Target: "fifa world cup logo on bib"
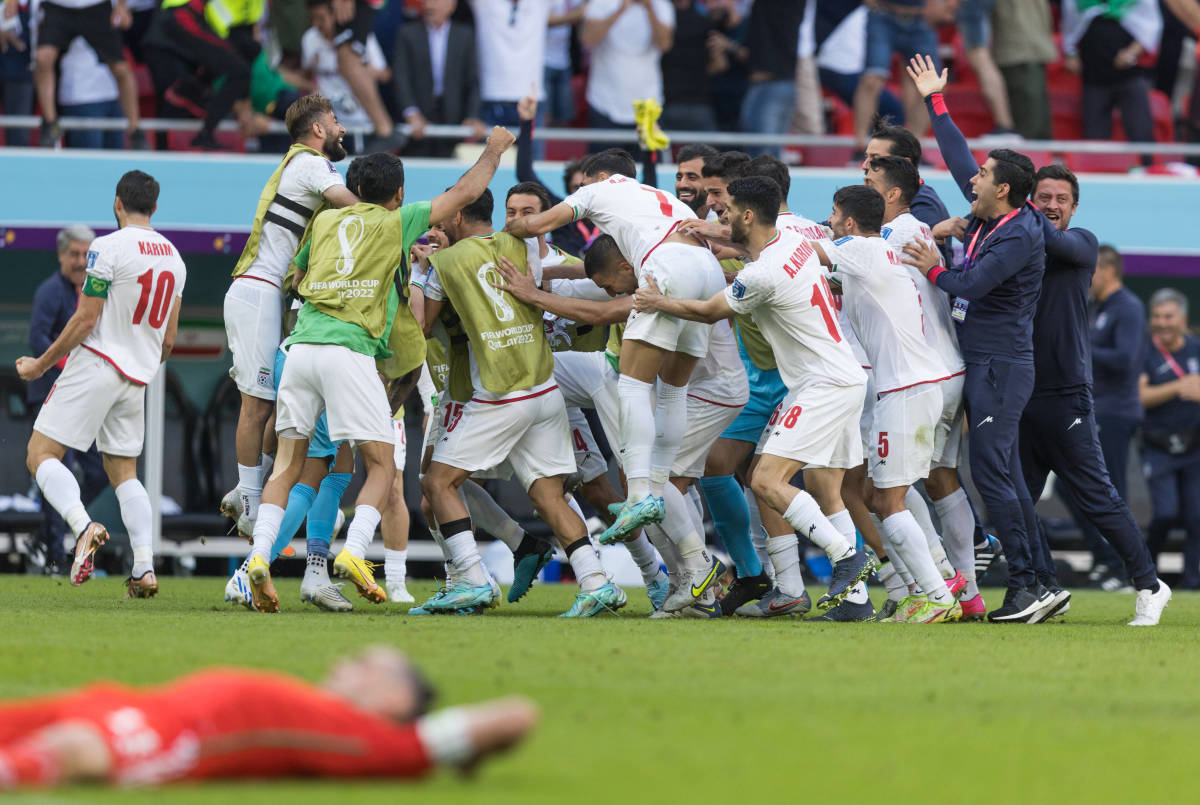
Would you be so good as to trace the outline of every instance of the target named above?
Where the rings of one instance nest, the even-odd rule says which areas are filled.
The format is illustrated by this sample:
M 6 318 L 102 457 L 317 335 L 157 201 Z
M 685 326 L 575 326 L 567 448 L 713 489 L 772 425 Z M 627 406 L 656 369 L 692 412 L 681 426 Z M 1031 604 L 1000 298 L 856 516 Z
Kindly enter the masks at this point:
M 515 317 L 515 312 L 511 305 L 504 297 L 503 292 L 493 287 L 492 283 L 502 283 L 504 280 L 494 264 L 489 262 L 481 266 L 477 272 L 477 278 L 482 289 L 492 303 L 495 315 L 500 322 L 512 321 Z
M 338 228 L 338 237 L 341 253 L 335 264 L 336 274 L 344 276 L 349 274 L 354 270 L 355 260 L 353 250 L 362 240 L 366 233 L 366 226 L 360 215 L 351 214 L 341 221 Z

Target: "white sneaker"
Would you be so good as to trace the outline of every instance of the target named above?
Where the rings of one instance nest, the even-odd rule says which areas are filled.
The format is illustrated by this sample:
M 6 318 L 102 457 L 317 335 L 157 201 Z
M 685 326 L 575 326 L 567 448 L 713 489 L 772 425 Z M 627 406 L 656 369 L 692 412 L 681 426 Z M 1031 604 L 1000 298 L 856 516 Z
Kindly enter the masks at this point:
M 388 601 L 399 603 L 414 603 L 415 599 L 408 591 L 404 582 L 391 582 L 386 584 L 386 590 Z
M 661 608 L 669 612 L 677 612 L 691 605 L 713 586 L 725 570 L 724 564 L 716 557 L 710 555 L 708 564 L 704 567 L 682 575 L 677 589 L 667 596 Z
M 335 518 L 335 522 L 332 534 L 330 538 L 331 543 L 341 531 L 345 525 L 346 521 L 346 516 L 340 507 Z
M 306 589 L 302 584 L 301 593 L 302 601 L 312 603 L 319 609 L 332 612 L 348 612 L 354 609 L 353 603 L 344 596 L 341 591 L 341 584 L 324 584 L 312 589 Z
M 1163 611 L 1171 598 L 1171 590 L 1160 578 L 1158 582 L 1159 588 L 1156 593 L 1149 590 L 1138 590 L 1135 605 L 1135 618 L 1127 624 L 1131 626 L 1156 626 L 1159 622 Z
M 225 589 L 225 601 L 241 605 L 248 609 L 253 610 L 253 599 L 248 575 L 246 571 L 240 568 L 228 580 Z
M 253 535 L 255 520 L 251 518 L 246 513 L 242 513 L 237 520 L 237 529 L 238 535 L 245 538 L 253 544 Z
M 243 505 L 239 487 L 235 487 L 224 495 L 219 506 L 219 513 L 236 521 L 243 514 Z

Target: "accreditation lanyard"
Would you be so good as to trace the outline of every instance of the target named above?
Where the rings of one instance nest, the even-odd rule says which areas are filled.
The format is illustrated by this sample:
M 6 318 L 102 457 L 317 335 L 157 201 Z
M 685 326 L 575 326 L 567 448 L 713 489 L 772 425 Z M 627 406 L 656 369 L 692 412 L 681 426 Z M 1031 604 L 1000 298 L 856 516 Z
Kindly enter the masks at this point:
M 1020 209 L 1018 208 L 1005 215 L 980 241 L 980 236 L 983 226 L 976 230 L 966 248 L 963 267 L 963 271 L 969 271 L 979 250 L 991 235 L 1016 216 Z M 965 321 L 969 304 L 968 300 L 957 296 L 953 301 L 951 312 L 952 319 L 961 324 Z
M 1161 343 L 1156 336 L 1152 339 L 1156 348 L 1160 353 L 1166 363 L 1172 370 L 1177 377 L 1181 379 L 1187 374 L 1174 357 Z

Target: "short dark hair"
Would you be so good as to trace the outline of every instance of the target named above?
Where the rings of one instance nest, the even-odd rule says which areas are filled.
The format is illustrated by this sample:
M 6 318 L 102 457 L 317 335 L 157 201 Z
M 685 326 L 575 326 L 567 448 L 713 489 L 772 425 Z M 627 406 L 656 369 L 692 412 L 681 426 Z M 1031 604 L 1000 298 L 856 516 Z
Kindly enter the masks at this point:
M 702 143 L 691 143 L 683 146 L 677 152 L 675 161 L 677 165 L 689 161 L 697 159 L 702 159 L 706 160 L 710 157 L 718 155 L 717 149 L 710 145 Z
M 1027 156 L 1010 149 L 1003 148 L 990 150 L 988 157 L 996 161 L 994 174 L 996 184 L 1008 184 L 1009 190 L 1007 201 L 1014 208 L 1019 207 L 1025 202 L 1034 188 L 1035 170 L 1032 160 Z
M 613 237 L 607 234 L 601 234 L 588 247 L 584 254 L 584 268 L 587 278 L 593 278 L 597 275 L 610 269 L 617 262 L 625 259 Z
M 391 153 L 381 152 L 368 155 L 355 160 L 359 164 L 359 196 L 365 202 L 382 205 L 391 200 L 404 185 L 404 172 L 402 160 Z
M 731 200 L 741 208 L 753 211 L 757 220 L 764 222 L 774 222 L 778 216 L 782 197 L 779 185 L 771 177 L 750 175 L 739 178 L 730 183 L 726 188 Z
M 790 190 L 790 173 L 787 165 L 777 158 L 767 154 L 763 154 L 752 158 L 746 167 L 745 176 L 764 176 L 773 180 L 779 188 L 785 202 Z
M 478 223 L 491 223 L 494 207 L 494 200 L 490 189 L 485 188 L 482 194 L 473 201 L 462 208 L 461 213 L 465 220 Z
M 881 139 L 891 143 L 890 155 L 908 159 L 918 169 L 923 151 L 919 140 L 912 132 L 902 126 L 891 125 L 888 118 L 882 118 L 878 122 L 869 139 Z
M 855 221 L 859 231 L 866 233 L 880 232 L 886 207 L 882 195 L 873 189 L 862 185 L 850 185 L 840 189 L 834 194 L 833 203 L 844 214 Z
M 552 206 L 551 200 L 548 192 L 540 182 L 527 181 L 529 182 L 521 182 L 509 188 L 506 195 L 506 203 L 513 195 L 520 194 L 527 194 L 536 196 L 539 200 L 540 204 L 540 210 L 544 212 Z
M 740 151 L 726 151 L 710 157 L 706 157 L 702 171 L 702 176 L 706 178 L 716 177 L 724 179 L 729 182 L 744 175 L 745 170 L 751 159 L 748 154 Z
M 1053 163 L 1044 166 L 1037 170 L 1034 183 L 1035 190 L 1043 179 L 1066 181 L 1071 187 L 1074 203 L 1078 204 L 1080 195 L 1078 179 L 1072 171 L 1063 165 Z
M 1123 262 L 1123 258 L 1116 248 L 1108 244 L 1101 244 L 1098 249 L 1097 264 L 1104 264 L 1112 267 L 1117 278 L 1122 280 L 1124 275 Z
M 619 148 L 610 148 L 586 157 L 583 161 L 581 168 L 585 176 L 594 177 L 601 173 L 606 173 L 610 175 L 620 175 L 635 179 L 637 172 L 636 164 L 629 152 Z
M 350 162 L 347 168 L 345 179 L 346 187 L 353 193 L 358 194 L 358 188 L 362 178 L 362 161 L 366 157 L 357 157 Z
M 330 100 L 318 94 L 311 94 L 299 98 L 288 107 L 285 114 L 285 122 L 289 135 L 293 141 L 298 140 L 309 131 L 313 123 L 326 114 L 334 111 Z
M 920 181 L 917 169 L 910 161 L 902 157 L 894 156 L 886 156 L 873 158 L 870 163 L 871 168 L 881 172 L 889 188 L 898 187 L 901 191 L 901 203 L 907 207 L 920 189 Z
M 116 196 L 121 202 L 127 212 L 144 215 L 150 215 L 155 211 L 159 194 L 159 184 L 152 176 L 139 170 L 131 170 L 124 174 L 117 183 L 116 190 Z
M 582 172 L 583 158 L 578 159 L 574 159 L 566 163 L 563 174 L 563 183 L 564 189 L 570 190 L 571 178 L 576 172 Z

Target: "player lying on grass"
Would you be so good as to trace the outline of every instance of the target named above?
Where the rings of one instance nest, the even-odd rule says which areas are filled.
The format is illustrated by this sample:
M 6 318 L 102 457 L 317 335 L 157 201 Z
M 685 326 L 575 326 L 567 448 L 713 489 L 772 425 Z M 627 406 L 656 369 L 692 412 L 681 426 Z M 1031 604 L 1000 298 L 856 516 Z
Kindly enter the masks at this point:
M 339 660 L 319 687 L 282 674 L 224 669 L 202 670 L 158 687 L 139 689 L 104 683 L 25 702 L 0 702 L 0 789 L 92 782 L 127 785 L 235 778 L 328 777 L 420 778 L 441 765 L 467 770 L 489 755 L 510 748 L 522 740 L 538 721 L 538 708 L 528 699 L 512 697 L 426 714 L 435 691 L 400 652 L 382 645 Z

